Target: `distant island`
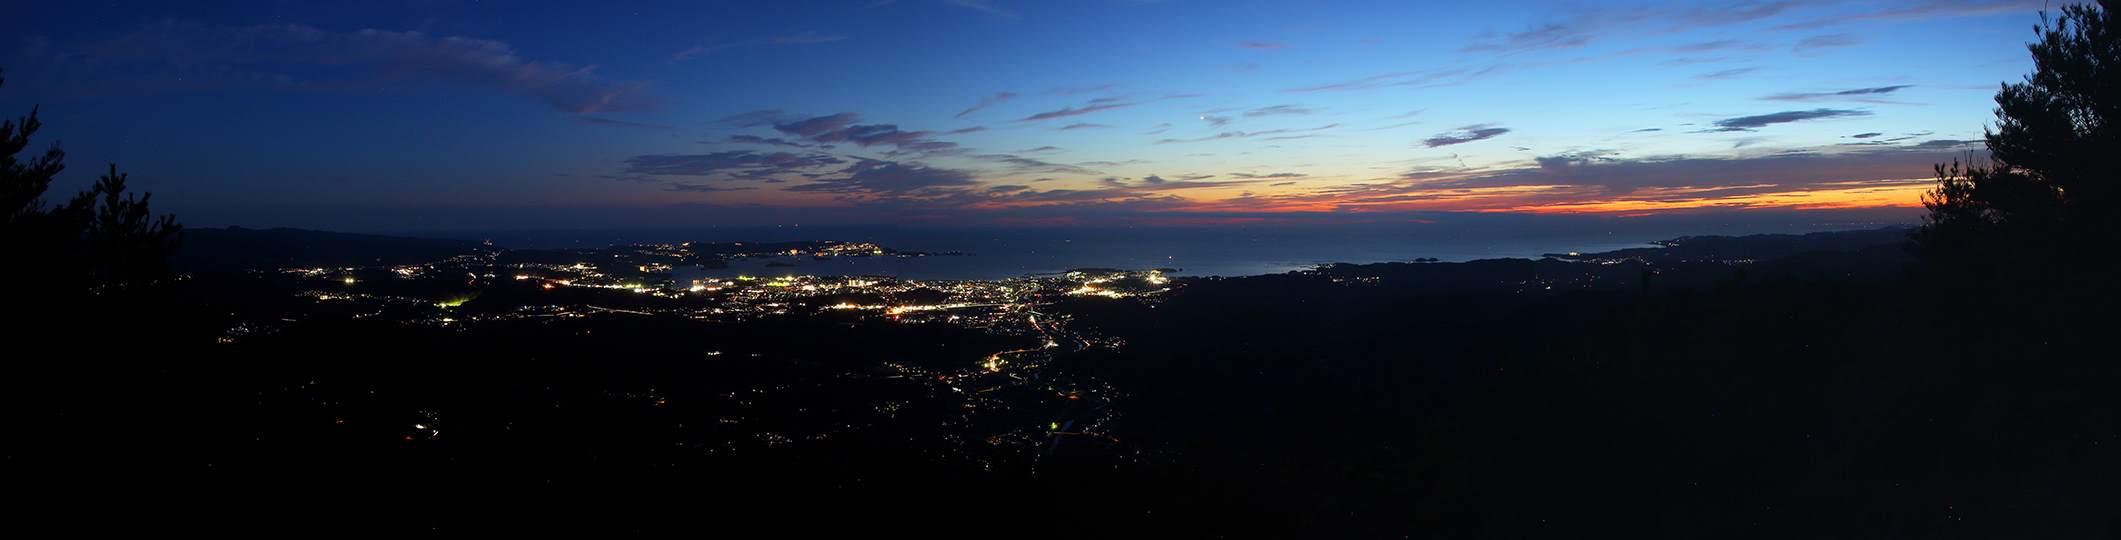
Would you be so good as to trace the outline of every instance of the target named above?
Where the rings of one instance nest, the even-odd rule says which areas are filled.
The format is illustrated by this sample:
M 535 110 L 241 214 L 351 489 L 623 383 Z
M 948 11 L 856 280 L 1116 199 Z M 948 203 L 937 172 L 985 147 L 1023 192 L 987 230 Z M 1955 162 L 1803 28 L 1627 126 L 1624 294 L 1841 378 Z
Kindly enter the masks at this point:
M 1687 236 L 1649 243 L 1663 247 L 1653 248 L 1633 248 L 1600 253 L 1549 253 L 1544 256 L 1566 260 L 1591 262 L 1633 260 L 1647 262 L 1716 261 L 1763 261 L 1810 251 L 1853 251 L 1884 244 L 1897 244 L 1906 240 L 1909 228 L 1901 225 L 1868 230 L 1811 233 L 1802 235 L 1784 234 L 1766 234 L 1742 236 Z

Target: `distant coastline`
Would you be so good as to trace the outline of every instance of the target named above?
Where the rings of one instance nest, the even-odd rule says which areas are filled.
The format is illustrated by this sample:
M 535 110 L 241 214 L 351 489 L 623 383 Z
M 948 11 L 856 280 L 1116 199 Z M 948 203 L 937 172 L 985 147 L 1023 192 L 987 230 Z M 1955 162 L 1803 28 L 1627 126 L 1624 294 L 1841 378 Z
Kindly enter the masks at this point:
M 827 240 L 873 243 L 909 252 L 964 253 L 965 257 L 892 258 L 884 260 L 780 261 L 793 266 L 771 268 L 772 273 L 815 273 L 836 272 L 921 279 L 993 279 L 1059 273 L 1071 268 L 1179 268 L 1184 276 L 1238 276 L 1273 274 L 1307 270 L 1335 263 L 1363 264 L 1425 260 L 1448 262 L 1509 258 L 1542 259 L 1550 254 L 1610 252 L 1634 248 L 1657 249 L 1656 240 L 1690 236 L 1825 232 L 1877 228 L 1877 224 L 1818 224 L 1771 230 L 1742 226 L 1611 223 L 1606 227 L 1561 226 L 1457 229 L 1417 224 L 1341 226 L 1114 228 L 1069 227 L 1007 228 L 862 226 L 718 227 L 539 231 L 419 231 L 396 235 L 485 241 L 510 249 L 601 248 L 617 244 L 660 244 L 689 242 L 773 242 Z M 765 272 L 762 260 L 757 270 L 738 264 L 736 270 Z

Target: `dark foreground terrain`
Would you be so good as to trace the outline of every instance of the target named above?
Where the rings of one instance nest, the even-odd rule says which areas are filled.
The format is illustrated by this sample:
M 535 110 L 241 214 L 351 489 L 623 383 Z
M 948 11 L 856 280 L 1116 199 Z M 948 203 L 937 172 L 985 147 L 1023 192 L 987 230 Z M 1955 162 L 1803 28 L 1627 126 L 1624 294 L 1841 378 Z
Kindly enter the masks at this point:
M 345 286 L 398 288 L 319 292 L 343 274 L 202 271 L 190 299 L 146 305 L 12 306 L 37 318 L 14 327 L 6 480 L 28 517 L 84 529 L 661 531 L 697 535 L 915 532 L 934 537 L 1687 538 L 2112 538 L 2121 512 L 2121 402 L 2110 344 L 2115 290 L 2103 255 L 2059 255 L 1952 265 L 1921 264 L 1899 251 L 1894 230 L 1815 238 L 1838 248 L 1819 252 L 1792 238 L 1713 239 L 1718 254 L 1619 252 L 1560 259 L 1327 266 L 1316 271 L 1223 280 L 1082 276 L 1011 285 L 996 307 L 948 307 L 999 289 L 930 285 L 785 303 L 720 291 L 660 297 L 614 288 L 655 274 L 645 258 L 600 289 L 559 255 L 515 254 L 555 272 L 524 278 L 401 271 L 402 282 L 345 270 Z M 481 245 L 433 246 L 419 260 L 480 255 Z M 869 303 L 919 307 L 902 313 L 827 308 Z

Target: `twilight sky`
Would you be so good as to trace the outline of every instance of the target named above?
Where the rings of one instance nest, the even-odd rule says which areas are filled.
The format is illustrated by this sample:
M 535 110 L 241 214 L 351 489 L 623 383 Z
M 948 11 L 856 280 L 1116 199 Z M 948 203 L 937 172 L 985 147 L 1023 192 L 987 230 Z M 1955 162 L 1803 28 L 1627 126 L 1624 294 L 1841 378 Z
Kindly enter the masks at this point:
M 188 226 L 298 227 L 358 231 L 841 223 L 1125 225 L 1449 220 L 1460 212 L 1647 214 L 1812 210 L 1861 219 L 1914 221 L 1934 164 L 1977 149 L 2000 82 L 2022 80 L 2041 0 L 1844 0 L 1633 2 L 1485 1 L 1003 0 L 689 1 L 588 8 L 572 2 L 388 1 L 369 2 L 44 2 L 12 7 L 0 27 L 0 114 L 17 117 L 42 104 L 36 148 L 60 139 L 70 165 L 47 199 L 84 189 L 112 162 Z

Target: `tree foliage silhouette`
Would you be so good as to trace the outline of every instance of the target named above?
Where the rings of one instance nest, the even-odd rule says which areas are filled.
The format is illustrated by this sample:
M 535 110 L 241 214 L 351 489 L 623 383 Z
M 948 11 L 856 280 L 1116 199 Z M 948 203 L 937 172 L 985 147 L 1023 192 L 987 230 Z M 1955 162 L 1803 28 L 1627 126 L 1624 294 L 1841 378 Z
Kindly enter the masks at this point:
M 55 141 L 41 156 L 21 161 L 14 156 L 29 146 L 29 139 L 41 126 L 34 107 L 29 115 L 0 125 L 0 218 L 0 236 L 25 255 L 24 260 L 3 270 L 10 282 L 59 283 L 63 287 L 38 287 L 44 294 L 56 296 L 39 300 L 72 300 L 81 295 L 115 297 L 173 293 L 180 284 L 168 259 L 181 246 L 182 228 L 171 214 L 154 218 L 148 207 L 149 193 L 136 197 L 125 192 L 126 175 L 118 172 L 115 165 L 87 191 L 82 191 L 64 205 L 52 206 L 41 198 L 63 166 L 64 152 Z
M 101 194 L 102 199 L 82 236 L 85 266 L 90 284 L 100 291 L 134 290 L 171 286 L 176 278 L 168 258 L 181 246 L 182 226 L 175 223 L 173 214 L 153 218 L 148 208 L 149 193 L 136 198 L 124 192 L 126 175 L 118 172 L 113 163 L 109 173 L 100 178 L 89 195 Z
M 1983 250 L 1979 247 L 2046 239 L 2104 228 L 2117 213 L 2115 176 L 2121 165 L 2121 81 L 2121 40 L 2117 40 L 2115 14 L 2106 0 L 2100 0 L 2100 7 L 2076 5 L 2062 7 L 2059 18 L 2042 20 L 2034 29 L 2040 40 L 2028 46 L 2036 67 L 2023 83 L 2005 84 L 1995 97 L 1997 124 L 1984 134 L 1991 162 L 1988 166 L 1954 163 L 1937 167 L 1939 185 L 1924 196 L 1927 223 L 1913 234 L 1913 249 L 1931 258 Z

